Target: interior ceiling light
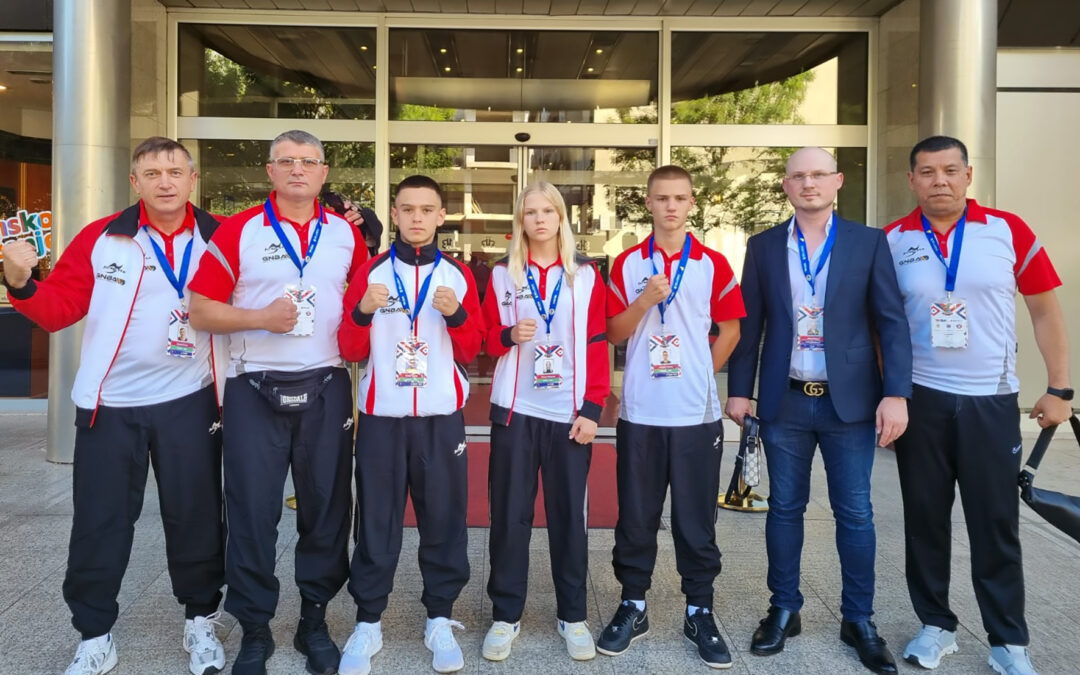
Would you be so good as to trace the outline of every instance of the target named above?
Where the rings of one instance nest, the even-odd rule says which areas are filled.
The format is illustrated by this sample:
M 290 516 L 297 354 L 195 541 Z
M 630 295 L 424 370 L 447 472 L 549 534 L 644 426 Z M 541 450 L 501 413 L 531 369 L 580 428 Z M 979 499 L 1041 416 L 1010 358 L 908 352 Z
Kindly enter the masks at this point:
M 599 48 L 595 50 L 595 53 L 599 55 L 600 54 L 602 54 L 604 50 L 601 48 Z
M 588 67 L 587 70 L 587 72 L 594 72 L 594 68 L 592 67 Z
M 523 68 L 521 67 L 517 67 L 516 70 L 516 72 L 520 73 L 523 72 Z
M 0 92 L 6 91 L 7 90 L 7 86 L 0 84 Z
M 520 47 L 516 49 L 516 53 L 519 54 L 523 54 L 525 49 Z
M 361 45 L 360 48 L 361 51 L 367 51 L 368 49 L 369 48 L 365 45 Z
M 447 53 L 447 49 L 445 48 L 440 48 L 439 51 L 441 54 L 445 54 Z
M 451 71 L 451 67 L 450 66 L 447 66 L 443 68 L 445 72 L 449 72 Z

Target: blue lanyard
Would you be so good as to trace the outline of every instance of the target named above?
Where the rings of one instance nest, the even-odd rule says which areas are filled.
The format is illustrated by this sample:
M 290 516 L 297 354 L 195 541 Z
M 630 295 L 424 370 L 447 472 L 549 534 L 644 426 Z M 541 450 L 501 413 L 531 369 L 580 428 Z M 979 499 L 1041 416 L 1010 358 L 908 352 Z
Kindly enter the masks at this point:
M 661 320 L 661 325 L 663 325 L 665 320 L 665 312 L 667 308 L 674 300 L 681 285 L 689 256 L 691 245 L 691 237 L 688 232 L 685 239 L 677 269 L 671 281 L 671 291 L 669 296 L 658 304 Z M 656 266 L 653 258 L 654 254 L 654 249 L 655 237 L 650 235 L 648 253 L 654 276 L 660 273 Z
M 544 305 L 535 279 L 528 264 L 525 267 L 528 282 L 533 299 L 538 312 L 541 317 L 545 322 L 547 335 L 550 335 L 550 326 L 554 317 L 563 279 L 562 274 L 553 289 L 551 295 L 548 309 L 545 311 Z
M 938 243 L 936 234 L 926 216 L 921 214 L 921 219 L 923 230 L 931 248 L 938 258 L 946 268 L 946 279 L 945 290 L 949 295 L 955 290 L 957 275 L 966 220 L 966 208 L 955 226 L 955 232 L 950 260 L 947 263 Z
M 419 311 L 422 307 L 426 298 L 434 272 L 442 257 L 441 251 L 437 249 L 431 270 L 418 291 L 416 301 L 416 312 L 411 312 L 407 293 L 402 280 L 398 273 L 394 264 L 396 259 L 395 251 L 396 245 L 392 244 L 389 251 L 389 256 L 396 286 L 399 300 L 414 329 Z
M 176 291 L 179 299 L 183 301 L 184 293 L 183 293 L 187 278 L 192 251 L 192 247 L 194 240 L 194 232 L 186 246 L 182 260 L 180 271 L 179 278 L 175 274 L 169 263 L 165 253 L 150 234 L 145 224 L 143 228 L 146 232 L 161 268 L 170 284 Z
M 299 272 L 302 281 L 304 270 L 314 254 L 321 235 L 322 226 L 325 215 L 322 206 L 318 205 L 318 221 L 310 235 L 307 253 L 302 262 L 285 234 L 275 213 L 269 197 L 264 204 L 264 211 L 281 244 Z
M 809 254 L 804 236 L 793 216 L 793 221 L 797 237 L 798 248 L 803 274 L 810 287 L 811 295 L 816 297 L 815 281 L 824 267 L 835 243 L 836 234 L 835 217 L 834 212 L 830 229 L 822 248 L 816 268 L 811 274 Z

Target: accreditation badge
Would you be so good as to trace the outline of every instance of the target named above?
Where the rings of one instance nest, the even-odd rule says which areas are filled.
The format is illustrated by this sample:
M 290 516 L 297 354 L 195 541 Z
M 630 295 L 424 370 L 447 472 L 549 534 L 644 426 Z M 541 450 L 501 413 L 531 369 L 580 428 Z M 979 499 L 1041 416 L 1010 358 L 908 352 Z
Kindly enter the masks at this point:
M 395 384 L 400 387 L 409 387 L 418 388 L 426 386 L 428 377 L 428 362 L 429 348 L 427 342 L 415 336 L 408 336 L 397 343 L 395 357 Z
M 195 358 L 196 331 L 189 325 L 189 315 L 185 307 L 172 310 L 169 317 L 168 337 L 166 351 L 167 355 L 180 358 Z
M 816 305 L 799 305 L 797 315 L 797 349 L 804 351 L 824 351 L 825 345 L 823 331 L 824 308 Z
M 681 377 L 680 351 L 680 344 L 679 337 L 672 333 L 663 333 L 650 336 L 649 345 L 650 376 L 655 379 L 672 378 Z
M 565 351 L 561 345 L 555 344 L 536 344 L 534 351 L 534 367 L 533 388 L 539 390 L 560 388 L 563 380 L 563 359 Z
M 933 347 L 961 349 L 967 347 L 969 334 L 966 302 L 961 299 L 947 298 L 931 304 L 930 310 L 931 326 L 931 341 Z
M 294 336 L 310 336 L 314 333 L 315 313 L 315 300 L 316 290 L 315 286 L 289 285 L 285 289 L 285 296 L 291 300 L 296 307 L 298 314 L 297 322 L 293 329 L 284 334 Z

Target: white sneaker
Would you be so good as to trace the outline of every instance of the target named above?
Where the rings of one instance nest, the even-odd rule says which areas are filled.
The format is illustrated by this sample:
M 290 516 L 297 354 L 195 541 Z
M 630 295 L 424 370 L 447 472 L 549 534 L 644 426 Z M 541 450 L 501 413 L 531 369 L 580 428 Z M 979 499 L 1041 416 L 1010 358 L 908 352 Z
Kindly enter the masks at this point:
M 464 668 L 464 661 L 462 652 L 452 632 L 453 628 L 466 629 L 462 624 L 444 617 L 438 617 L 427 621 L 427 627 L 425 631 L 424 644 L 433 654 L 432 666 L 435 671 L 441 673 L 455 672 Z
M 183 641 L 183 649 L 189 653 L 189 670 L 194 675 L 209 675 L 221 672 L 225 664 L 225 653 L 222 645 L 215 633 L 215 626 L 220 627 L 220 612 L 216 612 L 205 617 L 199 616 L 194 619 L 186 620 Z
M 491 661 L 503 661 L 510 655 L 512 642 L 519 635 L 520 622 L 510 623 L 495 620 L 489 629 L 484 639 L 482 647 L 482 657 Z
M 1015 645 L 1006 645 L 1004 646 L 993 646 L 990 652 L 988 664 L 993 670 L 1002 675 L 1037 675 L 1031 662 L 1027 647 Z
M 935 626 L 924 625 L 916 637 L 909 642 L 903 653 L 903 658 L 908 662 L 926 669 L 933 669 L 938 667 L 943 656 L 956 653 L 958 649 L 954 633 Z
M 110 671 L 118 664 L 117 654 L 110 632 L 105 635 L 80 642 L 73 660 L 65 671 L 64 675 L 101 675 Z
M 358 622 L 352 634 L 344 646 L 338 670 L 339 675 L 368 675 L 371 669 L 371 658 L 382 649 L 383 643 L 381 627 L 381 623 L 370 623 Z
M 568 653 L 573 660 L 583 661 L 595 658 L 596 652 L 595 644 L 589 627 L 585 621 L 568 623 L 558 619 L 557 624 L 558 632 L 565 640 Z

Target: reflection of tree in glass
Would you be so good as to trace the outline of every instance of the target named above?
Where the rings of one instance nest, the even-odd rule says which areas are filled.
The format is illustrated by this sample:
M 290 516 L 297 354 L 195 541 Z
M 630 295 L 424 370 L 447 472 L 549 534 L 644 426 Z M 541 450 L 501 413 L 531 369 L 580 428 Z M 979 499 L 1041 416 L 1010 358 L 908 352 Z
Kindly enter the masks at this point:
M 672 162 L 685 168 L 694 176 L 696 207 L 691 213 L 688 221 L 691 227 L 702 230 L 725 226 L 752 232 L 779 220 L 788 205 L 780 184 L 784 169 L 784 163 L 794 148 L 672 147 Z M 759 85 L 748 89 L 673 103 L 672 108 L 672 124 L 798 124 L 803 122 L 797 111 L 814 76 L 813 72 L 805 72 L 781 81 Z M 617 190 L 617 216 L 635 222 L 651 222 L 651 217 L 644 205 L 645 187 L 624 187 Z M 617 151 L 615 164 L 625 170 L 650 170 L 638 152 Z M 623 122 L 657 122 L 656 110 L 621 110 L 617 112 Z
M 434 169 L 449 168 L 462 165 L 462 148 L 419 145 L 392 145 L 390 149 L 390 167 L 397 169 L 406 169 L 421 173 L 425 173 Z M 396 116 L 392 119 L 407 121 L 452 121 L 457 111 L 453 109 L 410 104 L 398 105 Z

